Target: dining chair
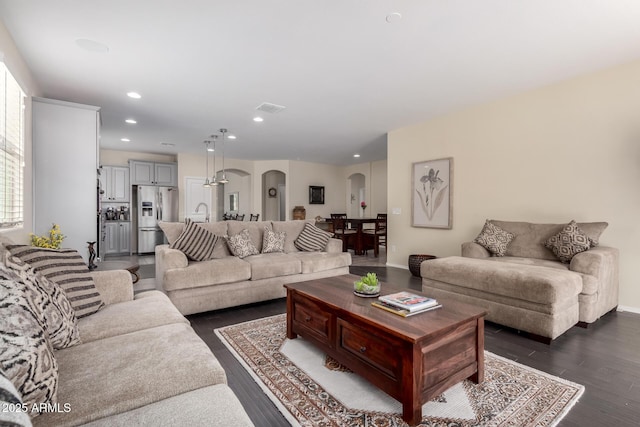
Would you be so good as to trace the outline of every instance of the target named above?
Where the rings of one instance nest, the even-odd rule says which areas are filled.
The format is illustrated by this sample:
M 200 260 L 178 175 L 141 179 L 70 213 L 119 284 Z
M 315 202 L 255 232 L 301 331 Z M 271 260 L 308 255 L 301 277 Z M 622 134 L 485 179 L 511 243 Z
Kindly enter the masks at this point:
M 249 222 L 250 221 L 258 221 L 259 219 L 259 215 L 261 214 L 250 214 Z
M 332 221 L 333 225 L 333 231 L 336 238 L 342 240 L 343 246 L 343 252 L 347 252 L 349 248 L 351 242 L 351 247 L 355 248 L 355 240 L 357 237 L 357 230 L 347 229 L 347 218 L 346 214 L 331 214 Z
M 245 215 L 246 214 L 237 214 L 235 219 L 238 221 L 244 221 Z
M 373 244 L 374 254 L 375 258 L 379 256 L 379 246 L 387 247 L 386 241 L 387 235 L 387 214 L 378 214 L 375 222 L 375 226 L 373 229 L 369 229 L 363 230 L 363 236 L 366 240 L 370 240 Z

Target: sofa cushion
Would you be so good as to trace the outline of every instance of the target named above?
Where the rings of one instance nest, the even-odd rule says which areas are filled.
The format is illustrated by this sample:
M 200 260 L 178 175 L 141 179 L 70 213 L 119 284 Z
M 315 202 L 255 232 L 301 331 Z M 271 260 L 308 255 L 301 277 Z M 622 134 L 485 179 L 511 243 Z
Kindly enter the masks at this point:
M 197 261 L 202 261 L 210 259 L 213 257 L 214 248 L 219 237 L 204 228 L 204 227 L 188 218 L 185 226 L 182 232 L 174 242 L 170 244 L 170 248 L 182 251 L 189 259 Z
M 159 221 L 158 225 L 164 233 L 167 240 L 170 245 L 176 241 L 183 231 L 185 226 L 184 222 L 171 222 Z
M 164 274 L 164 281 L 163 286 L 165 291 L 168 291 L 214 285 L 230 283 L 247 280 L 251 279 L 251 266 L 248 262 L 236 257 L 227 257 L 220 259 L 215 259 L 207 261 L 190 263 L 188 267 L 171 269 L 166 270 Z
M 302 231 L 294 241 L 294 245 L 301 251 L 305 251 L 309 252 L 316 251 L 323 251 L 332 235 L 320 229 L 311 223 L 306 223 Z
M 295 274 L 300 274 L 301 270 L 301 264 L 300 260 L 292 255 L 281 253 L 272 253 L 268 254 L 262 254 L 250 256 L 244 259 L 251 265 L 251 280 L 257 280 L 275 277 L 285 276 Z
M 505 255 L 518 257 L 557 260 L 556 256 L 544 246 L 544 242 L 554 235 L 560 232 L 566 224 L 540 224 L 534 223 L 491 220 L 492 223 L 509 232 L 515 235 L 514 239 L 509 245 Z M 600 236 L 609 224 L 605 222 L 593 222 L 591 223 L 578 223 L 578 225 L 583 232 L 595 241 L 599 241 Z
M 247 229 L 243 229 L 240 233 L 233 235 L 225 237 L 228 246 L 232 254 L 240 258 L 244 258 L 251 255 L 255 255 L 260 253 L 256 246 L 252 242 Z
M 163 231 L 169 244 L 172 244 L 180 235 L 184 229 L 185 224 L 181 222 L 159 222 L 159 226 Z M 212 233 L 218 236 L 227 236 L 227 224 L 224 220 L 220 222 L 204 223 L 199 223 L 199 226 Z M 223 239 L 219 239 L 215 245 L 212 258 L 222 258 L 231 255 L 226 244 Z
M 72 412 L 59 411 L 41 415 L 34 425 L 77 425 L 134 409 L 199 388 L 227 382 L 225 372 L 206 344 L 197 336 L 189 325 L 181 323 L 157 327 L 95 341 L 59 351 L 57 357 L 62 379 L 58 392 L 58 401 L 71 404 Z
M 293 255 L 301 261 L 302 265 L 302 273 L 305 274 L 331 270 L 337 268 L 350 266 L 351 262 L 351 255 L 347 252 L 334 252 L 330 253 L 324 252 L 299 252 Z
M 43 325 L 44 319 L 38 309 L 27 296 L 28 291 L 23 283 L 12 279 L 4 279 L 13 275 L 2 267 L 0 271 L 0 369 L 4 374 L 14 385 L 22 397 L 24 404 L 30 407 L 44 403 L 53 404 L 57 402 L 56 396 L 58 385 L 58 365 Z M 31 417 L 38 416 L 37 410 L 30 413 Z
M 149 426 L 178 426 L 201 427 L 253 427 L 253 424 L 238 399 L 230 388 L 224 384 L 218 384 L 195 390 L 175 396 L 129 411 L 98 420 L 85 425 L 85 427 L 112 427 Z
M 21 245 L 14 245 L 8 247 L 12 255 L 31 265 L 35 271 L 58 284 L 65 292 L 78 319 L 96 312 L 105 305 L 100 294 L 96 288 L 88 268 L 80 254 L 75 249 L 63 249 L 57 250 Z
M 80 342 L 76 315 L 64 291 L 54 282 L 34 271 L 33 267 L 16 257 L 9 255 L 6 261 L 6 266 L 20 278 L 30 292 L 32 301 L 36 301 L 44 317 L 45 327 L 49 341 L 54 349 L 60 349 L 75 345 Z
M 188 320 L 181 315 L 165 294 L 158 291 L 148 291 L 137 294 L 134 300 L 110 305 L 92 315 L 80 319 L 78 325 L 83 344 L 97 340 L 173 323 L 184 323 L 188 324 Z
M 266 226 L 271 227 L 271 221 L 243 221 L 229 220 L 231 221 L 226 221 L 228 229 L 228 235 L 232 236 L 240 233 L 241 231 L 246 229 L 248 231 L 250 240 L 260 254 L 262 249 L 264 229 Z
M 573 220 L 568 224 L 557 234 L 551 237 L 545 242 L 545 246 L 552 251 L 561 262 L 565 263 L 569 263 L 576 254 L 583 252 L 597 245 L 597 241 L 595 241 L 589 237 L 577 226 L 576 222 Z
M 285 253 L 299 252 L 300 250 L 295 246 L 294 242 L 302 231 L 307 223 L 314 224 L 315 220 L 291 220 L 287 221 L 272 221 L 272 227 L 275 232 L 286 232 L 285 238 L 284 249 Z
M 12 383 L 4 374 L 0 369 L 0 407 L 2 408 L 0 411 L 0 426 L 15 427 L 27 427 L 32 426 L 30 419 L 27 412 L 22 410 L 23 408 L 23 402 L 21 396 Z
M 539 266 L 534 266 L 503 262 L 492 262 L 488 260 L 453 256 L 444 258 L 435 259 L 421 265 L 421 276 L 425 278 L 485 292 L 540 304 L 554 304 L 564 300 L 577 298 L 582 289 L 582 280 L 580 275 L 574 272 Z
M 283 231 L 277 232 L 272 231 L 269 227 L 265 227 L 263 241 L 262 253 L 280 253 L 284 252 L 284 245 L 286 236 L 286 232 Z
M 483 228 L 474 241 L 475 242 L 481 245 L 494 255 L 500 257 L 505 255 L 509 244 L 515 236 L 492 223 L 487 219 Z

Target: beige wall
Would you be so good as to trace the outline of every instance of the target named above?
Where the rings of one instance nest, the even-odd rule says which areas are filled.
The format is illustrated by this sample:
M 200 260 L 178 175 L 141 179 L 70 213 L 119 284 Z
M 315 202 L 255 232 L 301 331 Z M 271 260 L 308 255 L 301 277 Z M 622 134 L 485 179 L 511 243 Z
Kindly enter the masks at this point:
M 638 221 L 640 211 L 640 61 L 638 61 L 449 115 L 391 132 L 388 145 L 389 188 L 405 190 L 388 192 L 389 211 L 401 207 L 401 215 L 389 215 L 389 264 L 407 267 L 407 256 L 412 253 L 432 253 L 439 256 L 459 255 L 461 242 L 471 240 L 476 236 L 487 218 L 536 222 L 563 223 L 574 219 L 578 221 L 607 221 L 610 225 L 601 238 L 601 244 L 620 248 L 620 305 L 633 310 L 640 310 L 640 226 Z M 442 230 L 411 227 L 410 171 L 412 162 L 453 156 L 455 164 L 453 199 L 453 230 Z
M 24 154 L 25 158 L 24 181 L 24 223 L 23 227 L 1 231 L 2 235 L 8 237 L 17 243 L 27 243 L 29 240 L 29 233 L 33 232 L 33 184 L 32 177 L 33 173 L 32 164 L 32 110 L 31 97 L 36 96 L 43 96 L 39 88 L 33 78 L 30 71 L 16 47 L 4 24 L 0 20 L 0 58 L 5 64 L 13 76 L 25 92 L 27 97 L 25 101 L 25 150 Z
M 109 166 L 129 166 L 128 161 L 131 160 L 137 160 L 153 162 L 177 162 L 176 155 L 157 154 L 153 153 L 135 152 L 100 149 L 100 165 Z

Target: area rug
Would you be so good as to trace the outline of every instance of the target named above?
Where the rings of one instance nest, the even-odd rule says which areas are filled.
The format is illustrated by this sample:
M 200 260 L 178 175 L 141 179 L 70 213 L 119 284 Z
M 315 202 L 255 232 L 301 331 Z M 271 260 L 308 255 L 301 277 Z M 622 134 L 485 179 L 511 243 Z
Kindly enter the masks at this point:
M 401 404 L 325 354 L 303 339 L 287 340 L 286 335 L 286 315 L 282 314 L 214 330 L 216 334 L 270 398 L 292 425 L 309 426 L 408 426 L 401 418 Z M 584 391 L 582 386 L 525 366 L 485 351 L 485 381 L 480 385 L 467 381 L 460 382 L 422 407 L 423 418 L 420 426 L 464 427 L 481 426 L 554 426 L 565 416 Z

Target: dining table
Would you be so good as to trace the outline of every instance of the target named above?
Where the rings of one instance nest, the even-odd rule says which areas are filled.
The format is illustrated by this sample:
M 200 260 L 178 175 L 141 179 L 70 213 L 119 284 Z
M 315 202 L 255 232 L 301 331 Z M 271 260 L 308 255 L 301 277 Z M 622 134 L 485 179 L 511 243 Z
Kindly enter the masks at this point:
M 373 217 L 347 217 L 346 221 L 348 228 L 352 229 L 356 229 L 356 241 L 354 247 L 354 255 L 362 255 L 366 254 L 366 250 L 364 238 L 363 233 L 363 224 L 375 224 L 377 218 Z M 325 222 L 332 223 L 332 218 L 325 218 Z

